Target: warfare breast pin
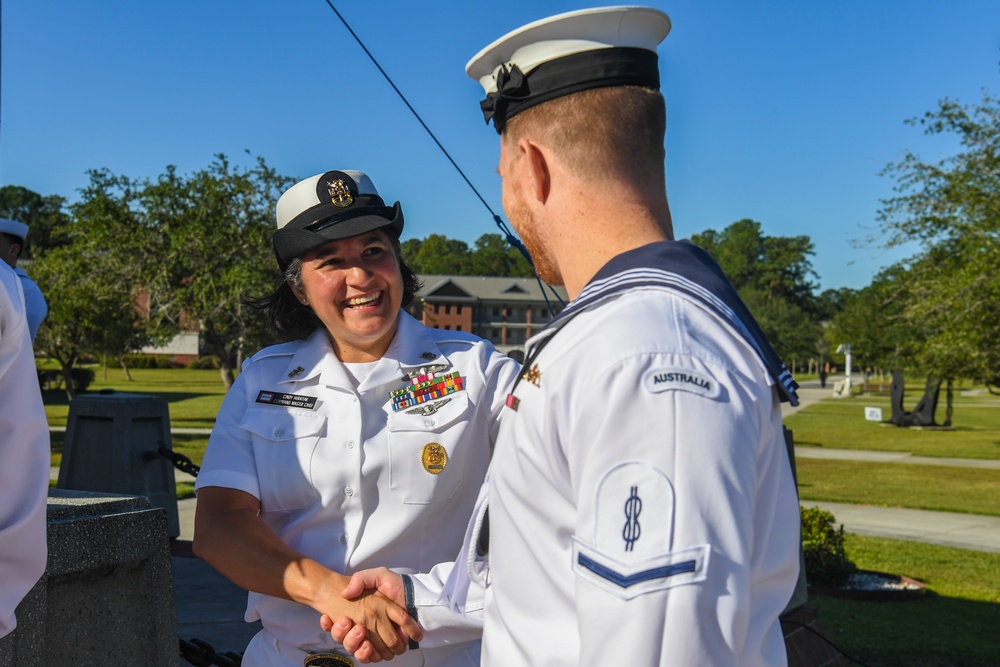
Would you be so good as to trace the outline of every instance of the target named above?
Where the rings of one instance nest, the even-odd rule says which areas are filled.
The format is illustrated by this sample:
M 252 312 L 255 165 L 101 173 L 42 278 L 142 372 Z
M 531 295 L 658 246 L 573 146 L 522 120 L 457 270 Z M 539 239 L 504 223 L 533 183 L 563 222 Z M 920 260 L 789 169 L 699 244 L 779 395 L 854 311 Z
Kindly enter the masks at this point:
M 421 455 L 421 461 L 424 468 L 428 473 L 436 475 L 442 472 L 445 468 L 447 464 L 447 453 L 443 446 L 438 443 L 431 442 L 424 446 Z
M 327 183 L 327 190 L 333 204 L 342 208 L 350 206 L 353 202 L 353 198 L 347 185 L 341 178 Z
M 536 363 L 530 370 L 526 370 L 522 375 L 523 379 L 532 384 L 539 387 L 541 372 Z

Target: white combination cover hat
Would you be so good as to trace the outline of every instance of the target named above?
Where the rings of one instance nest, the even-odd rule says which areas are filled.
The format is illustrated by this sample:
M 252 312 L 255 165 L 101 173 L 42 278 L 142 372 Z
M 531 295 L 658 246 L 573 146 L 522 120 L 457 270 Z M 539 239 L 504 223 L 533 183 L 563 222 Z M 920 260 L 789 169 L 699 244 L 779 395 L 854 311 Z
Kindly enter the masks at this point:
M 364 172 L 348 170 L 331 170 L 296 183 L 282 194 L 276 205 L 277 230 L 271 239 L 279 265 L 283 271 L 291 260 L 314 248 L 331 241 L 359 235 L 375 229 L 383 228 L 398 239 L 403 229 L 403 215 L 398 201 L 392 206 L 386 206 L 370 178 Z

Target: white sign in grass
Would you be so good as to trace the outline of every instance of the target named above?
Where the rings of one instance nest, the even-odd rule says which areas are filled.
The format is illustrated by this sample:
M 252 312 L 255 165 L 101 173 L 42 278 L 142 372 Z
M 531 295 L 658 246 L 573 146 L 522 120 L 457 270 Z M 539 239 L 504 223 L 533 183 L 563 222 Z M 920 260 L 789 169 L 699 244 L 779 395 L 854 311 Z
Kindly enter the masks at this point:
M 883 421 L 882 409 L 877 407 L 865 407 L 865 419 L 871 421 L 875 421 L 879 422 Z

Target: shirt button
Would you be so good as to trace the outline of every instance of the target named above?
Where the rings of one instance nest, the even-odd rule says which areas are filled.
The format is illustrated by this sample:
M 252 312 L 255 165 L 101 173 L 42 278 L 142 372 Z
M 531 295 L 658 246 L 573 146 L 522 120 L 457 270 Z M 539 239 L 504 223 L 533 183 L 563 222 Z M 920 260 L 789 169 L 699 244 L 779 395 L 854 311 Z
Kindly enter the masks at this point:
M 283 428 L 279 428 L 275 429 L 274 434 L 276 436 L 280 436 L 284 435 L 285 431 Z
M 344 492 L 347 496 L 353 496 L 354 491 L 352 487 L 349 486 L 345 487 Z
M 435 420 L 428 418 L 424 420 L 424 425 L 427 427 L 433 427 L 435 424 Z
M 347 544 L 348 538 L 346 533 L 345 533 L 341 535 L 340 540 L 342 544 Z
M 355 443 L 353 440 L 346 442 L 346 446 L 350 449 L 353 449 L 355 445 Z

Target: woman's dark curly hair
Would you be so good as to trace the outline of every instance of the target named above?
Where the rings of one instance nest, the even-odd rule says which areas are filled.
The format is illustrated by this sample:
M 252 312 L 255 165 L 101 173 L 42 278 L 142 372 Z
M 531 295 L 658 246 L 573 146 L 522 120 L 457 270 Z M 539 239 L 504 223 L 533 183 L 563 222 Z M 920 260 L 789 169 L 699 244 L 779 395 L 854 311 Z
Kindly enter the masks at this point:
M 262 313 L 280 339 L 287 341 L 308 338 L 316 328 L 324 326 L 310 307 L 301 303 L 290 286 L 289 282 L 301 289 L 301 258 L 295 258 L 288 265 L 274 291 L 264 296 L 245 298 L 244 304 Z M 402 278 L 403 290 L 402 307 L 405 308 L 412 303 L 421 286 L 416 274 L 402 260 L 399 240 L 387 234 L 396 256 Z

